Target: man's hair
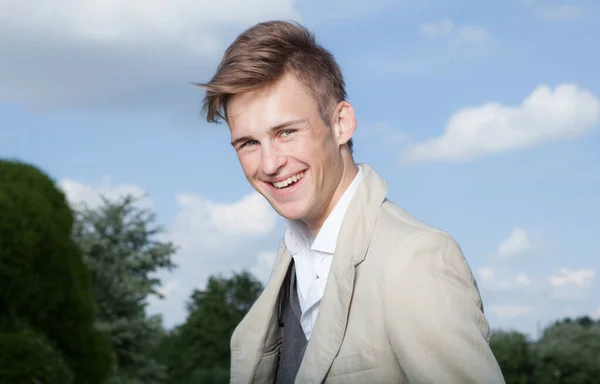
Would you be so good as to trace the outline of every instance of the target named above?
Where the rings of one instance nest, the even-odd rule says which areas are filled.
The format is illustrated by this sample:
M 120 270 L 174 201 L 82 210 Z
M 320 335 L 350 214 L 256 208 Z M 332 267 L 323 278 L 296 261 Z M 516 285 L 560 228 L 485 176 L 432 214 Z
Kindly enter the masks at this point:
M 232 95 L 257 90 L 275 83 L 287 73 L 294 75 L 317 102 L 321 119 L 327 126 L 331 125 L 332 115 L 338 103 L 346 99 L 345 83 L 340 69 L 332 54 L 317 43 L 314 34 L 298 23 L 285 21 L 270 21 L 260 23 L 246 30 L 227 48 L 214 76 L 208 83 L 196 83 L 200 87 L 206 89 L 206 95 L 203 101 L 203 108 L 208 122 L 217 122 L 221 119 L 227 121 L 227 103 Z M 351 138 L 348 143 L 351 153 L 353 145 Z

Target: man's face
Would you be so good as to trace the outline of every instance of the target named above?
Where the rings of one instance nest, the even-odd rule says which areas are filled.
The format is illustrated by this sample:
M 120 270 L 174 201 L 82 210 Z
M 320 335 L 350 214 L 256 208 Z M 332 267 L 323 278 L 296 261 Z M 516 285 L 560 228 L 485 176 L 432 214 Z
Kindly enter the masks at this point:
M 331 129 L 322 121 L 316 101 L 308 93 L 294 76 L 288 74 L 272 86 L 256 91 L 236 95 L 228 102 L 228 121 L 231 133 L 232 143 L 237 152 L 244 174 L 253 187 L 264 196 L 281 216 L 291 220 L 299 219 L 305 221 L 310 227 L 314 223 L 322 223 L 323 216 L 328 214 L 329 205 L 344 173 L 344 165 L 340 147 L 349 140 L 354 130 L 346 130 L 347 123 L 339 123 L 339 116 L 343 114 L 345 104 L 341 103 L 332 116 L 333 123 Z M 350 106 L 350 111 L 353 124 L 354 116 Z

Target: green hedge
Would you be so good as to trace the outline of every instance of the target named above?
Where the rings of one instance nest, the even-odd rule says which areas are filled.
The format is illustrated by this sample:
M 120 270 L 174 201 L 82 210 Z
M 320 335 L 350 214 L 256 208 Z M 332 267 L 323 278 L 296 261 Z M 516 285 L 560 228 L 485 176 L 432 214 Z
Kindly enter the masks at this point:
M 0 332 L 0 384 L 33 383 L 35 379 L 44 384 L 73 384 L 73 374 L 61 355 L 44 336 L 28 328 L 12 332 Z
M 74 217 L 64 195 L 47 175 L 35 167 L 15 161 L 0 160 L 0 279 L 2 286 L 0 293 L 0 323 L 19 319 L 52 342 L 74 374 L 76 383 L 89 384 L 103 383 L 112 370 L 114 363 L 114 355 L 108 339 L 94 328 L 96 313 L 90 274 L 84 262 L 81 251 L 71 238 Z

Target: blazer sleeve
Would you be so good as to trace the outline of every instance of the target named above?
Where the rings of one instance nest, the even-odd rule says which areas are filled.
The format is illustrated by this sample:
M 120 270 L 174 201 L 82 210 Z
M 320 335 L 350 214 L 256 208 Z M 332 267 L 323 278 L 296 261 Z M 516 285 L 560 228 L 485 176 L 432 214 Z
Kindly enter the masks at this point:
M 484 315 L 481 297 L 474 278 L 461 250 L 455 240 L 443 232 L 429 232 L 419 235 L 397 249 L 388 260 L 382 281 L 385 322 L 389 339 L 399 363 L 410 383 L 479 384 L 504 384 L 505 380 L 488 342 L 489 334 L 489 325 Z

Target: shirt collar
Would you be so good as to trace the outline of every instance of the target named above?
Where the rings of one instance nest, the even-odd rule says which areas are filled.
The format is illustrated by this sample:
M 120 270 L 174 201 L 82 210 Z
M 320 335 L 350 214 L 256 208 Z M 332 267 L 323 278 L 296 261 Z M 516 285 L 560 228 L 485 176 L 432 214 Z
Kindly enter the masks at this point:
M 316 237 L 313 239 L 307 226 L 302 222 L 298 220 L 287 220 L 287 229 L 285 235 L 285 242 L 286 246 L 292 255 L 296 254 L 309 245 L 312 250 L 332 254 L 334 254 L 340 229 L 345 215 L 362 177 L 362 169 L 358 167 L 359 169 L 357 174 L 325 221 Z

